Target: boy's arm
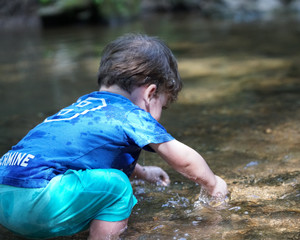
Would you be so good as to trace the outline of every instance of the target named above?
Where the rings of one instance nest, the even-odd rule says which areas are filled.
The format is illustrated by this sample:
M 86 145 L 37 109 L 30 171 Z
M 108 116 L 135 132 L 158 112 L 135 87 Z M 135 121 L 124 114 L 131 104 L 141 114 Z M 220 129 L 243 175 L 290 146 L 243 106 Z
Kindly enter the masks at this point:
M 132 177 L 135 178 L 145 180 L 149 182 L 163 184 L 161 185 L 167 186 L 170 182 L 170 180 L 168 174 L 163 170 L 159 167 L 153 166 L 142 166 L 138 164 L 136 164 L 135 168 L 132 174 Z
M 227 186 L 224 180 L 214 174 L 209 167 L 206 162 L 201 155 L 191 148 L 184 144 L 176 140 L 173 140 L 168 142 L 157 144 L 149 144 L 170 166 L 183 175 L 189 179 L 201 185 L 213 196 L 218 196 L 221 194 L 224 198 L 227 193 Z

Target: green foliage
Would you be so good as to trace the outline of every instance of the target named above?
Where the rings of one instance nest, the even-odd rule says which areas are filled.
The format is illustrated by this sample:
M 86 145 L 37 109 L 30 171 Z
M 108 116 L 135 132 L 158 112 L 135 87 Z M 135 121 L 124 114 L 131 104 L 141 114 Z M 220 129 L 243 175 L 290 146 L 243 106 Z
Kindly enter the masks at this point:
M 131 17 L 139 13 L 140 7 L 140 0 L 97 0 L 102 3 L 100 4 L 99 5 L 99 11 L 101 16 L 107 19 L 111 18 L 126 17 Z
M 104 1 L 102 0 L 93 0 L 94 3 L 98 5 L 102 3 Z
M 48 5 L 52 3 L 53 5 L 54 1 L 55 0 L 39 0 L 39 3 L 42 5 Z
M 116 18 L 124 18 L 132 17 L 138 14 L 140 10 L 140 4 L 141 0 L 39 0 L 41 7 L 46 6 L 44 7 L 51 6 L 51 10 L 56 9 L 57 12 L 64 12 L 69 11 L 76 8 L 84 9 L 85 7 L 88 11 L 92 5 L 97 8 L 98 15 L 102 18 L 108 20 Z

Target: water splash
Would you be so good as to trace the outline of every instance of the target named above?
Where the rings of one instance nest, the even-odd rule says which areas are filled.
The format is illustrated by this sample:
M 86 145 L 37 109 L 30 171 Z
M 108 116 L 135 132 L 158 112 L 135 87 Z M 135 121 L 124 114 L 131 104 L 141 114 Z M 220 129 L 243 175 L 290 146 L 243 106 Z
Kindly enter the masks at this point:
M 201 187 L 200 193 L 198 198 L 199 199 L 194 202 L 194 208 L 198 208 L 205 207 L 217 209 L 224 209 L 228 207 L 228 205 L 230 198 L 230 193 L 225 196 L 225 198 L 222 196 L 210 196 L 206 190 L 202 188 Z
M 190 204 L 189 200 L 188 199 L 184 197 L 180 197 L 178 193 L 176 193 L 174 197 L 172 197 L 169 199 L 168 199 L 167 203 L 163 204 L 162 207 L 181 208 L 179 207 L 182 207 L 187 208 Z

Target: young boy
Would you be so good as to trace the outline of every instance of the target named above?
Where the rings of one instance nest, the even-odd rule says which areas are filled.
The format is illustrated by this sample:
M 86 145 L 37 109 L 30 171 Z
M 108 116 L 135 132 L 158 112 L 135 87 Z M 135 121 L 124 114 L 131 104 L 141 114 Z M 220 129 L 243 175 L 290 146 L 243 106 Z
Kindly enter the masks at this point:
M 201 185 L 213 196 L 224 196 L 228 193 L 226 183 L 220 178 L 214 175 L 204 160 L 196 151 L 176 140 L 158 123 L 162 110 L 175 100 L 182 86 L 175 58 L 167 46 L 157 38 L 134 34 L 121 37 L 107 45 L 103 52 L 98 75 L 99 91 L 83 96 L 75 103 L 63 109 L 34 128 L 16 145 L 0 159 L 0 224 L 18 234 L 33 238 L 47 238 L 66 235 L 71 235 L 89 228 L 89 239 L 117 239 L 127 225 L 127 220 L 136 202 L 129 179 L 130 176 L 167 185 L 170 181 L 168 175 L 159 167 L 142 167 L 137 162 L 141 149 L 157 152 L 171 167 L 188 178 Z

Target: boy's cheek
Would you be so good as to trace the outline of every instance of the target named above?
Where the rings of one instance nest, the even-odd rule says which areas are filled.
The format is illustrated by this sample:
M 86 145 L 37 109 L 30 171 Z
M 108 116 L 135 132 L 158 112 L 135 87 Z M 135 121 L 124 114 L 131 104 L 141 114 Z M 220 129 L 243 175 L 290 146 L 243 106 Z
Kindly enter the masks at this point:
M 156 106 L 157 107 L 152 107 L 154 108 L 150 109 L 150 113 L 152 117 L 158 121 L 160 120 L 162 109 Z

